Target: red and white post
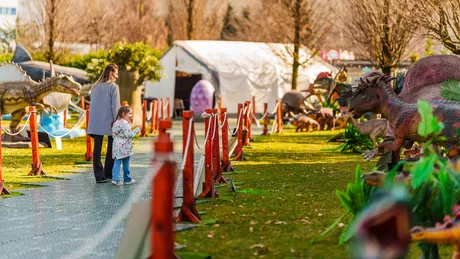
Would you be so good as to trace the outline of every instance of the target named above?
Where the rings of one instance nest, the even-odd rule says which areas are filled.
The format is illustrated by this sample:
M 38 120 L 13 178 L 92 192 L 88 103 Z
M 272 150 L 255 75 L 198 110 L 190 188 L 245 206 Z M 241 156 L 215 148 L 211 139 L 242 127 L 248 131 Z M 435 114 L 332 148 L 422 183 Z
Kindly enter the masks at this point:
M 198 212 L 196 206 L 194 195 L 194 132 L 193 111 L 184 111 L 182 115 L 183 127 L 183 151 L 182 155 L 185 162 L 185 165 L 183 169 L 183 201 L 181 209 L 178 216 L 176 220 L 177 222 L 186 221 L 197 223 L 201 222 L 200 221 L 200 217 Z
M 264 122 L 263 131 L 262 135 L 267 136 L 268 134 L 268 105 L 267 103 L 264 103 Z
M 29 173 L 28 176 L 35 175 L 46 175 L 46 174 L 43 170 L 41 160 L 40 162 L 39 150 L 38 131 L 37 122 L 36 111 L 35 106 L 29 106 L 30 115 L 30 131 L 32 150 L 32 169 Z
M 228 132 L 228 118 L 226 112 L 227 112 L 227 108 L 221 108 L 220 111 L 220 119 L 222 124 L 223 124 L 221 129 L 222 129 L 222 171 L 225 172 L 235 171 L 231 166 L 229 157 L 229 153 Z
M 5 188 L 4 183 L 2 172 L 2 158 L 3 160 L 2 153 L 2 139 L 1 128 L 0 131 L 0 196 L 4 194 L 10 194 L 10 192 Z M 2 116 L 0 112 L 0 126 L 1 124 Z
M 142 137 L 146 137 L 147 135 L 146 127 L 147 115 L 147 100 L 143 100 L 142 111 L 142 121 L 141 132 L 140 136 Z
M 205 144 L 205 181 L 203 184 L 203 190 L 199 197 L 202 198 L 214 198 L 219 196 L 215 190 L 214 186 L 213 163 L 212 152 L 213 154 L 212 145 L 212 134 L 214 126 L 213 109 L 206 109 L 205 112 L 208 116 L 205 119 L 205 139 L 206 137 Z
M 86 151 L 84 160 L 87 161 L 91 161 L 93 160 L 92 147 L 92 139 L 88 134 L 89 123 L 90 109 L 90 105 L 86 105 L 86 109 L 85 113 L 86 117 Z
M 243 125 L 244 121 L 243 116 L 244 118 L 243 110 L 244 112 L 243 105 L 244 104 L 239 103 L 238 106 L 238 110 L 237 129 L 237 146 L 235 147 L 234 154 L 235 154 L 234 161 L 245 161 L 243 149 Z
M 152 200 L 151 223 L 152 239 L 151 237 L 152 258 L 174 258 L 174 250 L 173 207 L 173 201 L 174 197 L 173 193 L 174 185 L 175 163 L 172 159 L 173 155 L 173 143 L 170 139 L 170 134 L 166 131 L 171 128 L 172 122 L 164 119 L 159 122 L 160 132 L 158 139 L 154 142 L 155 158 L 153 159 L 153 163 L 163 163 L 152 183 Z

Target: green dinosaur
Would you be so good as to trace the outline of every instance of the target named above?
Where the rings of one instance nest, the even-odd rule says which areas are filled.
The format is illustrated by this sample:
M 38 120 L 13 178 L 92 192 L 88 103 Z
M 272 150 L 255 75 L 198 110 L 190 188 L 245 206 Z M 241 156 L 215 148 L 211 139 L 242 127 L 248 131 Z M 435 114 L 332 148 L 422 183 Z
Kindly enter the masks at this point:
M 81 85 L 73 80 L 73 78 L 63 74 L 56 75 L 53 69 L 52 73 L 52 77 L 46 79 L 40 82 L 37 82 L 29 78 L 27 81 L 20 81 L 0 82 L 0 108 L 1 114 L 11 114 L 12 116 L 11 122 L 9 126 L 11 132 L 14 133 L 18 132 L 18 125 L 27 112 L 28 107 L 33 105 L 38 106 L 38 111 L 48 108 L 55 110 L 55 108 L 45 102 L 43 98 L 49 94 L 54 92 L 65 93 L 77 96 L 80 94 L 81 89 Z M 7 140 L 14 141 L 18 141 L 23 140 L 22 137 L 8 135 Z

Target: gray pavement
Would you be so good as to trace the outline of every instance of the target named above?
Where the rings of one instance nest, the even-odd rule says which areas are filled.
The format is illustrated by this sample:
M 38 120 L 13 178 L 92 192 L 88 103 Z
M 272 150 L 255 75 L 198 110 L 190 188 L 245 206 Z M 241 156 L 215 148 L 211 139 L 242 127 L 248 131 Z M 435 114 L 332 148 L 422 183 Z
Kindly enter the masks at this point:
M 96 184 L 90 167 L 81 166 L 75 168 L 79 173 L 67 175 L 68 180 L 59 180 L 46 183 L 46 187 L 22 190 L 23 196 L 4 199 L 0 199 L 0 258 L 62 258 L 69 254 L 100 232 L 104 225 L 128 199 L 130 195 L 140 185 L 115 186 L 109 183 Z M 133 177 L 140 183 L 146 177 L 153 155 L 152 137 L 147 138 L 138 138 L 135 143 L 135 154 L 132 158 L 131 168 Z M 113 258 L 116 253 L 123 231 L 125 222 L 121 221 L 111 234 L 101 244 L 96 251 L 92 251 L 86 258 Z M 182 140 L 181 122 L 175 122 L 172 132 L 174 139 L 175 158 L 179 167 L 181 162 Z M 196 123 L 196 131 L 200 146 L 203 142 L 204 123 Z M 201 151 L 195 147 L 195 159 L 197 168 Z M 150 198 L 150 190 L 145 190 L 141 200 Z M 176 205 L 180 205 L 181 201 L 176 199 Z

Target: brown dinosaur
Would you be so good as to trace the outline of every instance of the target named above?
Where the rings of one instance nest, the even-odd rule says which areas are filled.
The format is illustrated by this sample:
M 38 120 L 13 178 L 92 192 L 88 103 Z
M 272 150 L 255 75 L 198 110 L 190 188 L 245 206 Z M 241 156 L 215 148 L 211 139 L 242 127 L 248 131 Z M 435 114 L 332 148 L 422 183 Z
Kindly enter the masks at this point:
M 359 122 L 350 115 L 348 117 L 349 119 L 356 128 L 364 135 L 369 137 L 372 141 L 374 146 L 378 145 L 377 144 L 377 141 L 379 137 L 383 137 L 382 138 L 386 136 L 387 126 L 387 119 L 375 119 L 359 123 Z
M 12 116 L 10 126 L 10 131 L 14 133 L 18 131 L 18 125 L 26 113 L 27 109 L 30 105 L 37 105 L 39 109 L 43 109 L 46 107 L 53 109 L 51 106 L 43 101 L 44 97 L 53 92 L 65 93 L 77 96 L 79 95 L 81 89 L 81 85 L 68 76 L 63 74 L 62 74 L 46 79 L 39 83 L 32 80 L 26 81 L 0 82 L 0 108 L 1 114 L 11 114 Z M 14 138 L 8 139 L 12 141 L 23 140 L 16 137 Z
M 445 223 L 441 225 L 442 224 L 437 223 L 435 227 L 431 228 L 425 228 L 418 226 L 415 227 L 410 230 L 411 236 L 411 241 L 417 241 L 435 244 L 445 244 L 453 246 L 453 253 L 452 258 L 456 259 L 460 259 L 460 211 L 458 205 L 456 205 L 453 210 L 454 218 L 451 218 L 448 216 L 445 217 Z
M 349 112 L 353 112 L 355 118 L 359 118 L 366 112 L 373 111 L 383 114 L 388 120 L 394 132 L 394 141 L 385 141 L 379 144 L 378 149 L 380 154 L 386 149 L 396 152 L 400 150 L 406 140 L 421 142 L 426 140 L 417 133 L 418 125 L 421 119 L 417 109 L 417 104 L 404 102 L 394 93 L 393 89 L 389 84 L 393 78 L 387 75 L 375 76 L 372 80 L 361 80 L 360 84 L 350 100 Z M 443 100 L 429 102 L 433 107 L 433 113 L 437 116 L 438 120 L 444 123 L 445 127 L 441 134 L 446 137 L 446 141 L 441 144 L 449 148 L 456 145 L 455 127 L 460 127 L 460 105 L 455 102 L 451 102 Z
M 331 130 L 334 129 L 335 124 L 335 120 L 332 108 L 321 108 L 315 111 L 311 112 L 307 114 L 310 118 L 314 119 L 318 122 L 320 126 L 320 130 L 324 130 L 327 126 L 327 130 Z
M 292 125 L 296 126 L 296 132 L 298 132 L 300 130 L 302 133 L 304 129 L 308 132 L 310 128 L 311 125 L 312 129 L 313 130 L 318 129 L 320 128 L 320 124 L 315 120 L 305 115 L 297 115 L 292 117 L 294 118 L 290 121 Z

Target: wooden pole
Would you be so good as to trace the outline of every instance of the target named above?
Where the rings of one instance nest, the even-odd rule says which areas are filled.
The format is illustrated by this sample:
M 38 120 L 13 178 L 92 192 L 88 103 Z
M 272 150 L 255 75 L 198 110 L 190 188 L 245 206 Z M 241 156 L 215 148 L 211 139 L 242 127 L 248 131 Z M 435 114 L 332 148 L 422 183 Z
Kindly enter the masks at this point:
M 171 118 L 171 114 L 170 103 L 170 99 L 171 98 L 167 97 L 167 103 L 166 107 L 167 111 L 167 119 L 170 120 Z
M 0 128 L 0 196 L 4 194 L 10 194 L 10 192 L 5 188 L 4 183 L 2 172 L 2 158 L 3 160 L 2 153 L 2 133 Z M 1 126 L 2 115 L 0 112 L 0 124 Z
M 279 133 L 281 133 L 283 131 L 282 126 L 282 118 L 281 103 L 281 99 L 277 99 L 277 128 L 276 132 Z
M 219 125 L 219 120 L 218 111 L 217 109 L 213 109 L 215 124 L 214 132 L 213 151 L 213 170 L 215 183 L 219 184 L 223 183 L 227 183 L 227 180 L 223 177 L 220 156 L 220 150 Z
M 67 109 L 68 108 L 64 109 L 63 114 L 63 126 L 64 128 L 67 127 Z
M 264 103 L 264 124 L 263 131 L 262 135 L 263 135 L 267 136 L 268 134 L 268 104 L 266 103 Z
M 32 169 L 29 173 L 28 175 L 46 175 L 42 168 L 42 164 L 40 160 L 39 152 L 38 131 L 37 124 L 36 111 L 35 106 L 29 106 L 30 116 L 30 133 L 32 149 Z
M 252 117 L 251 121 L 254 123 L 255 123 L 256 111 L 256 103 L 255 96 L 252 96 L 252 115 L 255 115 L 250 117 Z M 252 137 L 251 138 L 252 140 Z
M 182 156 L 185 161 L 185 165 L 183 171 L 183 201 L 181 209 L 179 214 L 176 220 L 177 222 L 186 221 L 197 223 L 201 222 L 200 221 L 200 217 L 198 212 L 196 206 L 194 195 L 194 132 L 193 111 L 183 111 L 182 117 L 183 127 L 183 149 Z M 191 126 L 190 135 L 189 134 L 189 129 Z
M 161 259 L 174 258 L 173 216 L 173 201 L 174 197 L 173 192 L 174 186 L 175 162 L 164 159 L 163 161 L 157 161 L 158 157 L 173 157 L 173 143 L 170 139 L 170 134 L 166 132 L 171 126 L 172 122 L 163 120 L 159 122 L 160 126 L 160 134 L 158 138 L 154 143 L 154 148 L 156 155 L 153 160 L 153 163 L 164 163 L 159 170 L 152 183 L 152 196 L 151 226 L 152 236 L 151 240 L 152 254 L 152 258 L 159 258 Z
M 164 98 L 161 98 L 160 105 L 161 109 L 160 107 L 161 111 L 161 120 L 165 120 L 165 116 L 164 111 L 165 113 L 164 105 L 165 107 Z
M 250 113 L 250 101 L 246 101 L 244 104 L 244 108 L 245 112 L 243 118 L 243 124 L 246 129 L 246 133 L 244 136 L 243 142 L 243 146 L 250 146 L 249 142 L 249 138 L 250 130 L 249 131 L 251 121 L 249 117 Z
M 220 119 L 222 124 L 223 124 L 221 129 L 222 129 L 222 170 L 223 172 L 227 172 L 234 171 L 234 170 L 231 166 L 229 157 L 228 136 L 228 120 L 226 112 L 227 112 L 227 108 L 221 108 L 220 111 Z
M 155 98 L 155 100 L 152 100 L 151 105 L 151 125 L 150 132 L 152 135 L 155 131 L 156 134 L 157 128 L 158 110 L 158 102 Z
M 235 147 L 234 154 L 235 154 L 234 161 L 242 161 L 246 160 L 244 157 L 244 153 L 242 148 L 243 146 L 243 122 L 244 124 L 243 116 L 244 118 L 243 109 L 243 104 L 239 103 L 238 106 L 238 110 L 237 129 L 237 146 Z
M 202 198 L 210 198 L 219 197 L 214 188 L 213 173 L 212 162 L 213 164 L 212 155 L 212 130 L 214 125 L 214 121 L 212 117 L 211 118 L 213 109 L 205 109 L 205 112 L 209 115 L 205 119 L 205 136 L 206 140 L 205 145 L 205 181 L 203 184 L 203 190 L 199 197 Z
M 92 147 L 92 139 L 88 134 L 89 123 L 90 109 L 90 105 L 86 105 L 86 146 L 85 161 L 91 161 L 93 160 Z
M 147 135 L 146 127 L 147 113 L 147 100 L 143 100 L 142 113 L 142 123 L 141 132 L 140 136 L 142 137 L 146 137 Z

